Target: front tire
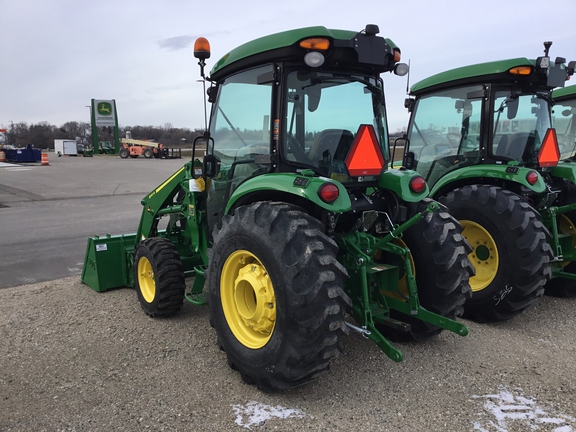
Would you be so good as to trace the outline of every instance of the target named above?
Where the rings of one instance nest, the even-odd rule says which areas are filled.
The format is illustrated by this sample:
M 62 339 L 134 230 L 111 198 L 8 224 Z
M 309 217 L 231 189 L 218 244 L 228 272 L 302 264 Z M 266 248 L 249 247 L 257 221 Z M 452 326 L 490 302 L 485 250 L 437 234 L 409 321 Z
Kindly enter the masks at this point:
M 550 280 L 551 274 L 550 261 L 553 257 L 551 249 L 547 241 L 547 230 L 541 222 L 536 211 L 516 194 L 498 187 L 489 185 L 471 185 L 455 189 L 439 200 L 449 208 L 452 215 L 461 222 L 464 228 L 463 234 L 472 246 L 473 250 L 469 257 L 476 270 L 476 276 L 469 280 L 473 291 L 472 298 L 465 304 L 465 316 L 479 322 L 491 322 L 509 319 L 521 313 L 535 303 L 544 294 L 544 285 Z
M 183 267 L 180 256 L 173 243 L 167 239 L 158 237 L 151 237 L 137 244 L 135 251 L 133 272 L 135 287 L 140 305 L 147 315 L 154 317 L 169 316 L 178 312 L 181 308 L 184 300 L 185 282 Z
M 348 332 L 343 317 L 350 300 L 343 290 L 344 282 L 347 276 L 346 270 L 336 259 L 338 247 L 335 242 L 323 233 L 323 226 L 319 221 L 291 205 L 280 203 L 261 202 L 238 208 L 233 216 L 224 216 L 221 230 L 214 232 L 214 245 L 211 250 L 207 278 L 211 323 L 217 332 L 219 345 L 226 353 L 229 365 L 240 373 L 244 381 L 268 392 L 283 390 L 306 383 L 319 373 L 328 369 L 330 359 L 339 355 L 338 336 Z
M 143 152 L 143 156 L 148 159 L 153 157 L 153 153 L 152 149 L 148 148 L 146 148 Z
M 125 159 L 129 157 L 130 153 L 129 154 L 129 150 L 124 147 L 122 147 L 121 149 L 120 147 L 119 154 L 120 158 L 121 158 Z
M 428 214 L 417 224 L 405 231 L 401 239 L 395 241 L 401 246 L 409 248 L 421 306 L 434 313 L 453 319 L 463 314 L 463 306 L 471 294 L 469 278 L 474 275 L 474 269 L 466 255 L 472 250 L 461 234 L 463 228 L 447 211 L 443 205 L 439 210 Z M 411 330 L 406 332 L 382 325 L 377 325 L 378 329 L 388 338 L 394 341 L 405 342 L 425 339 L 440 333 L 444 329 L 391 309 L 390 314 L 391 318 L 411 324 Z M 412 207 L 410 217 L 424 210 L 431 200 L 426 199 Z M 401 291 L 407 292 L 403 276 L 400 282 Z

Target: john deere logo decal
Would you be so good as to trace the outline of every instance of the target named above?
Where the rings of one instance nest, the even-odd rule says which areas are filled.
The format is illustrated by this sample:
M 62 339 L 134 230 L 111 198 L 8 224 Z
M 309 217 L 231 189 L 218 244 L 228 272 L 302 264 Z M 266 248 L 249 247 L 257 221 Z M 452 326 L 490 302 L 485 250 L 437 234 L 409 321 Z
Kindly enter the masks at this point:
M 106 102 L 99 102 L 97 105 L 97 110 L 98 114 L 103 115 L 112 115 L 112 106 L 110 103 Z
M 96 99 L 92 99 L 93 110 L 95 126 L 100 127 L 110 127 L 117 126 L 117 114 L 116 109 L 115 100 Z

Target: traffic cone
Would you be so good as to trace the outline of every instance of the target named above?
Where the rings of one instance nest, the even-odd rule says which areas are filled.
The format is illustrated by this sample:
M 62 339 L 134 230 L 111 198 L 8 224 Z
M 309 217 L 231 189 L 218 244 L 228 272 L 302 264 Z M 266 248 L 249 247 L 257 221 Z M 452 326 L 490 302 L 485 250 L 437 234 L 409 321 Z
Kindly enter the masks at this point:
M 46 153 L 42 153 L 41 156 L 41 166 L 49 166 L 48 154 Z

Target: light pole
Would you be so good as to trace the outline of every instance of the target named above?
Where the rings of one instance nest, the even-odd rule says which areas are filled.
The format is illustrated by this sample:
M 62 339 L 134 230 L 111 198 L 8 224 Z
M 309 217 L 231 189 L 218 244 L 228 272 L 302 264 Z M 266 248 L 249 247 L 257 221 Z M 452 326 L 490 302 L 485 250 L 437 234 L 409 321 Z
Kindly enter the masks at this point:
M 9 122 L 11 123 L 10 136 L 10 138 L 14 140 L 14 143 L 12 144 L 15 148 L 15 142 L 16 140 L 14 132 L 14 128 L 13 121 L 10 120 Z
M 89 129 L 92 136 L 92 145 L 93 153 L 97 155 L 99 151 L 95 136 L 94 135 L 94 129 L 92 123 L 92 107 L 90 106 L 84 106 L 88 108 L 89 108 L 89 121 L 90 129 Z

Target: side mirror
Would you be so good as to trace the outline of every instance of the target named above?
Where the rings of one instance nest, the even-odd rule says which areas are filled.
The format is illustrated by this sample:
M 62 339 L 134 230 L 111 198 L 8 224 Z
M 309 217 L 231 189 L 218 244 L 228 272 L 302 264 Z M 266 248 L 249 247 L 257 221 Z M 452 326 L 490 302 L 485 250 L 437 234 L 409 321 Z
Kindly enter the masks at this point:
M 321 95 L 321 89 L 320 85 L 312 85 L 306 89 L 306 93 L 308 97 L 308 105 L 307 107 L 309 112 L 315 112 L 318 107 L 320 101 Z
M 515 118 L 517 114 L 519 105 L 519 99 L 516 97 L 511 97 L 507 99 L 506 108 L 507 106 L 507 117 L 510 121 L 511 120 Z
M 212 154 L 209 154 L 204 157 L 203 162 L 203 176 L 207 178 L 213 178 L 217 176 L 220 170 L 220 159 Z

